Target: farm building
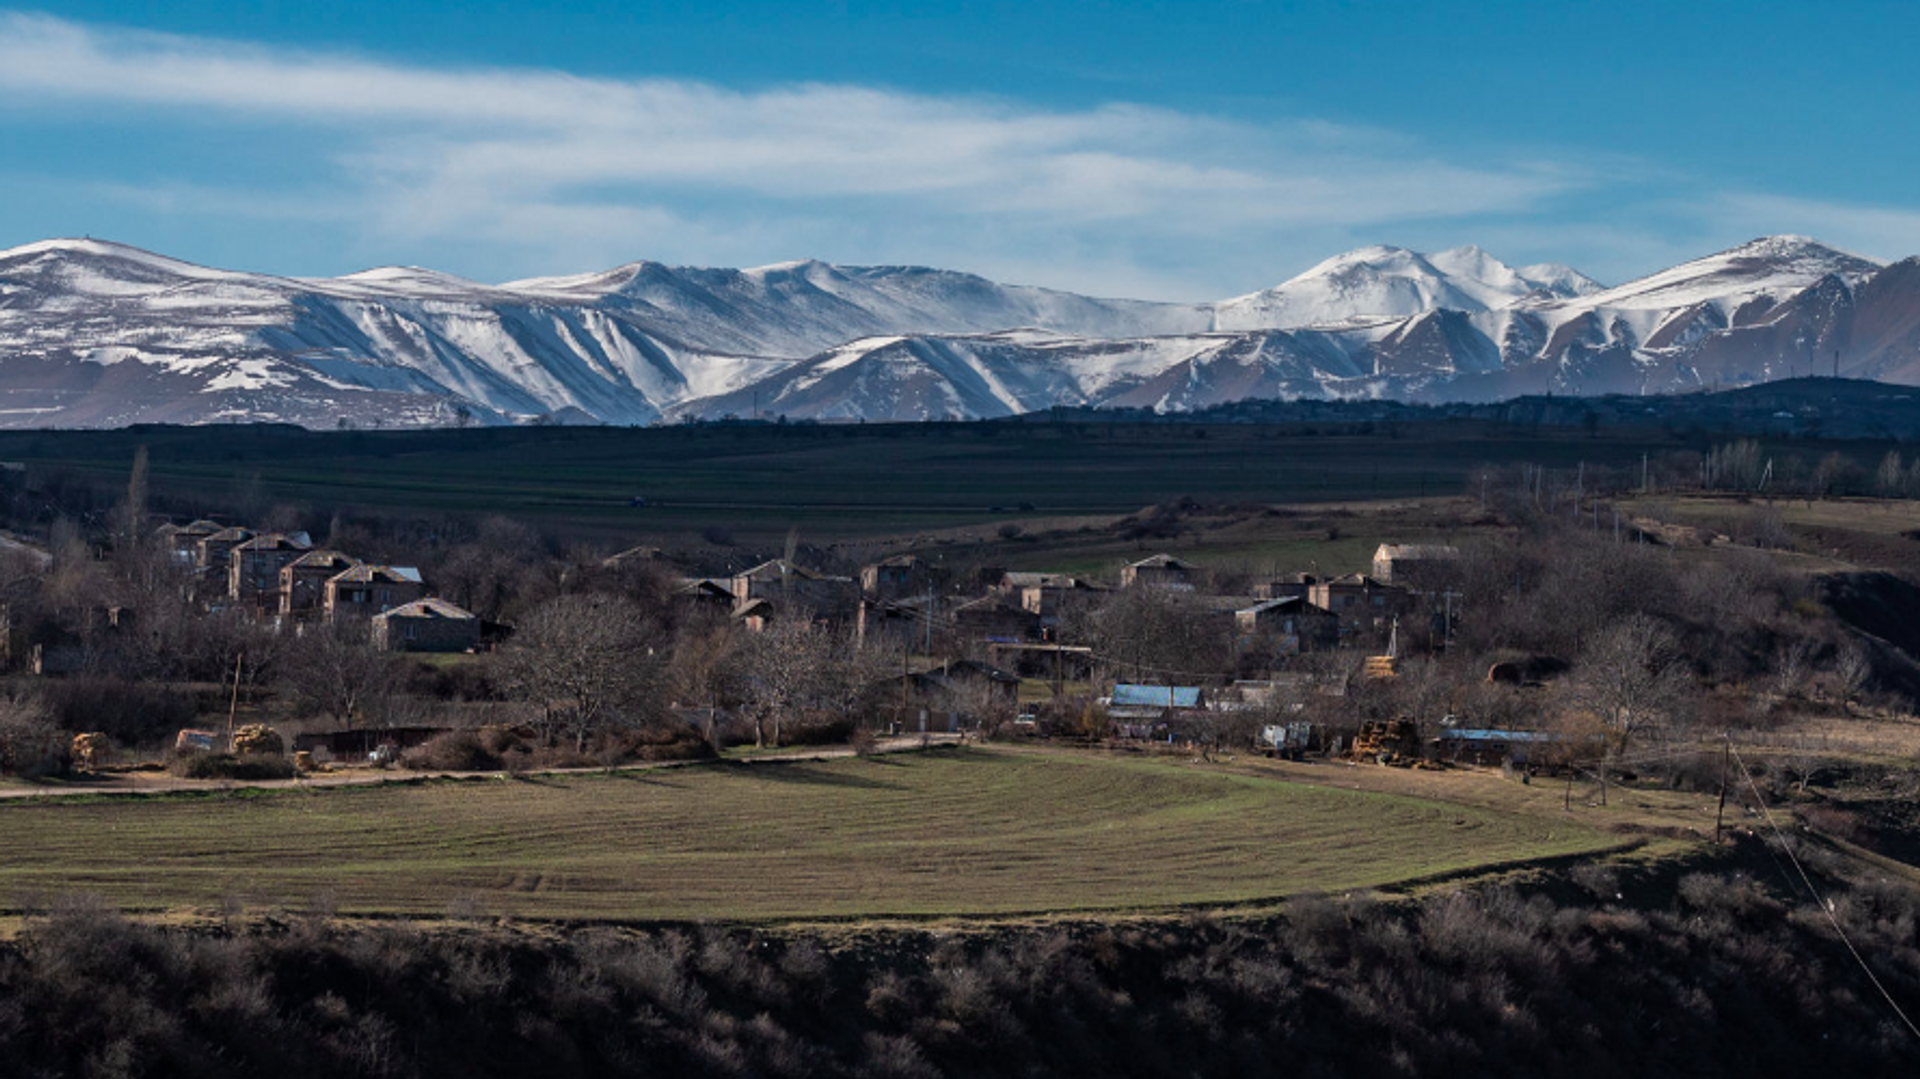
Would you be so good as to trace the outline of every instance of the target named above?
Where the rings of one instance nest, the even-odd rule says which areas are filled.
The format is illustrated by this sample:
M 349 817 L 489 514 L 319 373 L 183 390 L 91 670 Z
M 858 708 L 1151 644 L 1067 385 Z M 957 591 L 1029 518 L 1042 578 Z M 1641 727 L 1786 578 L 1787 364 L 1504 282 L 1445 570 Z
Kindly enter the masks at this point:
M 1569 741 L 1563 733 L 1548 731 L 1445 728 L 1436 741 L 1437 755 L 1446 760 L 1485 764 L 1512 763 L 1518 765 L 1537 764 L 1553 750 Z
M 1129 564 L 1121 569 L 1120 582 L 1122 587 L 1146 586 L 1185 591 L 1193 589 L 1194 566 L 1169 554 L 1161 553 Z
M 728 580 L 714 578 L 684 578 L 672 594 L 673 602 L 695 607 L 707 607 L 729 613 L 734 605 L 735 599 Z
M 1372 576 L 1383 584 L 1394 585 L 1436 584 L 1442 582 L 1430 578 L 1450 578 L 1461 556 L 1457 548 L 1445 545 L 1381 544 L 1373 556 Z
M 429 652 L 449 653 L 470 651 L 480 646 L 482 631 L 481 620 L 472 613 L 444 600 L 429 598 L 414 601 L 373 616 L 370 625 L 370 640 L 375 648 L 390 651 Z
M 1166 729 L 1167 725 L 1185 714 L 1202 710 L 1207 706 L 1202 688 L 1122 683 L 1115 686 L 1113 692 L 1106 702 L 1108 716 L 1117 735 L 1130 738 L 1149 738 Z

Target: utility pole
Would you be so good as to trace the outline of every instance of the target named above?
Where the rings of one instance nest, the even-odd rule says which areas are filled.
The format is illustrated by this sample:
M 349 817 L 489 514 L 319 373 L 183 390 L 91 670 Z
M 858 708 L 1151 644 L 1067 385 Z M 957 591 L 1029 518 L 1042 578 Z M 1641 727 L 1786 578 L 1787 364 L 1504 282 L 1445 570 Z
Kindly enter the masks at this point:
M 926 599 L 925 618 L 925 653 L 930 659 L 931 655 L 931 641 L 932 619 L 934 600 L 934 589 L 929 585 Z
M 1730 733 L 1723 731 L 1723 758 L 1716 815 L 1715 838 L 1716 845 L 1720 842 L 1722 837 L 1724 812 L 1727 788 L 1730 751 Z
M 242 666 L 244 662 L 244 652 L 236 656 L 236 663 L 233 686 L 230 701 L 229 717 L 227 727 L 227 749 L 232 752 L 237 710 L 237 701 L 242 675 Z

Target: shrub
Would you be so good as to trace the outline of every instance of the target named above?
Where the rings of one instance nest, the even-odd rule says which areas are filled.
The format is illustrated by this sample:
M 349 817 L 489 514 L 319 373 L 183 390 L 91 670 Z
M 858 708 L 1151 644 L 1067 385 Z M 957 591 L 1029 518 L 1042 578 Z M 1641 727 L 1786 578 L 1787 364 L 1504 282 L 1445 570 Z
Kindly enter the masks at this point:
M 34 777 L 66 773 L 70 765 L 70 741 L 65 733 L 51 720 L 42 706 L 31 700 L 2 700 L 0 704 L 0 773 Z
M 109 678 L 81 678 L 50 681 L 43 692 L 46 708 L 55 723 L 70 730 L 100 731 L 122 746 L 149 741 L 170 735 L 176 729 L 194 724 L 199 711 L 190 695 L 155 685 L 128 682 Z
M 191 779 L 264 780 L 292 778 L 294 771 L 293 763 L 283 755 L 251 753 L 243 754 L 193 752 L 176 755 L 170 762 L 170 770 L 174 775 Z
M 403 766 L 412 770 L 451 771 L 492 771 L 502 767 L 501 757 L 484 746 L 481 735 L 471 730 L 454 730 L 437 735 L 423 743 L 405 751 L 400 758 Z

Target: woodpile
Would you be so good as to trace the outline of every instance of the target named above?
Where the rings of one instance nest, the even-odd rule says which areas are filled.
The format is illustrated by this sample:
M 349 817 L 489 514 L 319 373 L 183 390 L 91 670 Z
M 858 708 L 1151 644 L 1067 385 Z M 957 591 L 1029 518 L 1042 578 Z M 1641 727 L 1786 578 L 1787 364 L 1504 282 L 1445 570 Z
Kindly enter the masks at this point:
M 1384 764 L 1409 764 L 1420 759 L 1421 755 L 1417 724 L 1408 718 L 1384 721 L 1370 721 L 1362 725 L 1353 742 L 1351 754 L 1355 759 L 1365 760 L 1372 759 Z

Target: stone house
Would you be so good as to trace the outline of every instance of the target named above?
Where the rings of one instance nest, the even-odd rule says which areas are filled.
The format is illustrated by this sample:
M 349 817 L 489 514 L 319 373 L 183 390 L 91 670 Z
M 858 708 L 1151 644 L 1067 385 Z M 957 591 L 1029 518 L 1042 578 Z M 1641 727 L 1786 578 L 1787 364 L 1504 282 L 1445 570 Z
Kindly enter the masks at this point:
M 1444 545 L 1382 544 L 1376 549 L 1372 564 L 1372 576 L 1382 584 L 1433 587 L 1452 583 L 1461 555 L 1456 547 Z
M 1343 631 L 1370 630 L 1383 630 L 1392 624 L 1393 619 L 1412 609 L 1414 595 L 1409 590 L 1388 585 L 1371 577 L 1359 574 L 1352 574 L 1316 583 L 1310 588 L 1311 603 L 1336 615 Z
M 222 530 L 222 526 L 209 520 L 199 519 L 185 525 L 165 524 L 156 529 L 156 537 L 168 552 L 175 563 L 184 566 L 191 566 L 197 563 L 200 541 Z
M 949 574 L 932 564 L 914 555 L 901 555 L 863 566 L 860 572 L 860 588 L 865 595 L 882 599 L 896 599 L 913 596 L 924 596 L 930 590 L 937 592 L 945 589 Z
M 1146 586 L 1182 591 L 1192 591 L 1194 566 L 1169 554 L 1161 553 L 1129 564 L 1121 569 L 1120 582 L 1122 587 Z
M 812 618 L 839 621 L 852 618 L 855 614 L 859 597 L 857 585 L 852 578 L 819 573 L 781 559 L 774 559 L 735 574 L 730 581 L 737 609 L 751 600 L 764 600 L 775 607 Z
M 340 572 L 326 581 L 322 595 L 323 610 L 328 623 L 349 619 L 364 619 L 425 597 L 426 589 L 419 571 L 411 567 L 362 564 Z
M 326 581 L 360 564 L 358 560 L 336 550 L 320 549 L 306 552 L 281 568 L 278 591 L 279 611 L 283 616 L 319 611 L 324 608 Z
M 228 597 L 238 602 L 266 602 L 269 594 L 277 592 L 282 568 L 312 549 L 311 539 L 304 533 L 268 533 L 251 538 L 234 546 L 229 553 L 228 572 Z M 272 599 L 270 606 L 278 608 L 277 599 Z
M 196 568 L 204 572 L 224 575 L 229 565 L 229 553 L 240 544 L 254 537 L 256 533 L 243 527 L 224 528 L 203 536 L 197 541 L 195 562 Z
M 370 641 L 375 648 L 388 651 L 452 653 L 471 651 L 479 647 L 482 635 L 481 621 L 476 615 L 446 601 L 434 597 L 413 600 L 370 617 Z
M 1273 643 L 1280 654 L 1292 654 L 1334 646 L 1339 637 L 1339 619 L 1334 613 L 1296 596 L 1266 600 L 1235 611 L 1235 627 L 1242 636 Z

